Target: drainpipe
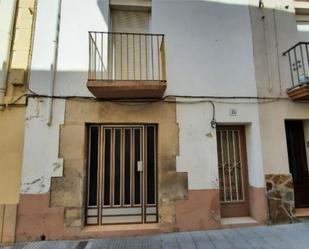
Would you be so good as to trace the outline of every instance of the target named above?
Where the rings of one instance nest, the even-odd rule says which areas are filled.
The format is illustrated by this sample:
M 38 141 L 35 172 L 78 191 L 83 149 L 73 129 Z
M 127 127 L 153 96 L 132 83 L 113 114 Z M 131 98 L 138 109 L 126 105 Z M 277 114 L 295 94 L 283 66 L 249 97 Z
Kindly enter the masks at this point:
M 56 78 L 57 64 L 58 54 L 59 36 L 60 30 L 61 12 L 61 8 L 62 0 L 58 0 L 57 9 L 57 14 L 56 27 L 54 41 L 53 39 L 54 45 L 54 50 L 53 61 L 50 68 L 51 74 L 51 82 L 50 82 L 48 95 L 50 96 L 47 101 L 47 124 L 49 127 L 52 123 L 53 102 L 54 91 Z
M 13 37 L 13 30 L 15 17 L 15 13 L 17 2 L 17 0 L 0 0 L 0 38 L 1 42 L 0 51 L 0 105 L 3 104 L 6 91 L 7 83 L 7 74 L 9 63 L 10 54 Z

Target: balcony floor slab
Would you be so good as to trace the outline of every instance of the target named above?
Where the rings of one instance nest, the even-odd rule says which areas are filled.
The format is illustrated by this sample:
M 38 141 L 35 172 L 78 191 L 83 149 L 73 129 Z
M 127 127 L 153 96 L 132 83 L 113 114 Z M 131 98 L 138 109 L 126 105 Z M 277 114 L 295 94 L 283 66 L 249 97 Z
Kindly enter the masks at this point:
M 148 98 L 157 99 L 162 98 L 166 89 L 167 85 L 166 81 L 156 80 L 135 80 L 137 81 L 131 80 L 88 80 L 87 85 L 89 90 L 96 98 L 101 99 L 150 99 Z
M 305 85 L 301 85 L 288 89 L 287 88 L 287 93 L 290 99 L 292 99 L 294 101 L 309 101 L 309 84 L 303 84 Z

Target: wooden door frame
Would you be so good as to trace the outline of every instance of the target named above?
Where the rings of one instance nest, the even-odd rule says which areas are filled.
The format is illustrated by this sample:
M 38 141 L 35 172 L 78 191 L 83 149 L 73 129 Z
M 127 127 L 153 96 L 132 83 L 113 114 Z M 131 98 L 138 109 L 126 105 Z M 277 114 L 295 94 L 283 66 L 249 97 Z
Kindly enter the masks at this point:
M 237 210 L 240 208 L 236 206 L 241 204 L 245 206 L 242 208 L 247 210 L 243 212 L 248 214 L 244 215 L 239 215 L 242 216 L 250 216 L 249 190 L 249 181 L 248 166 L 247 149 L 246 138 L 245 125 L 238 125 L 220 124 L 216 126 L 216 131 L 222 131 L 239 130 L 241 155 L 242 169 L 243 173 L 242 175 L 244 200 L 235 202 L 237 201 L 226 203 L 222 203 L 220 200 L 220 204 L 221 216 L 228 217 L 240 217 L 236 214 L 244 210 Z M 222 213 L 226 213 L 223 216 Z

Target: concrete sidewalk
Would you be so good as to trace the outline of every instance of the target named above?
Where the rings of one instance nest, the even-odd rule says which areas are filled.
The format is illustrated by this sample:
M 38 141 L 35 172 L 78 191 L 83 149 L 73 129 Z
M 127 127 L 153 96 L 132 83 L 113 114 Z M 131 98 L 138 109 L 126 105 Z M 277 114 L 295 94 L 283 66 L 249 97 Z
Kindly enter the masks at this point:
M 298 223 L 298 224 L 271 226 L 262 226 L 246 228 L 229 229 L 197 232 L 175 233 L 138 237 L 103 239 L 96 239 L 84 241 L 50 241 L 27 243 L 16 244 L 12 246 L 0 247 L 3 249 L 253 249 L 309 249 L 309 223 Z

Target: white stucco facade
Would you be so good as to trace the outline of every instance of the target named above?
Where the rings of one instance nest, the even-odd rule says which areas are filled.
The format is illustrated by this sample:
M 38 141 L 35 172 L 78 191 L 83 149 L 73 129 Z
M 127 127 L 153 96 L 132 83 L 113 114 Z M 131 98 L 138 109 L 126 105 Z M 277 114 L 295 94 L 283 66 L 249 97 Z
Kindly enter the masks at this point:
M 207 1 L 153 1 L 152 8 L 152 32 L 157 33 L 162 33 L 166 35 L 167 79 L 169 83 L 167 93 L 165 94 L 208 96 L 256 96 L 256 86 L 254 76 L 254 67 L 252 49 L 252 39 L 249 14 L 248 5 L 235 4 L 227 4 L 219 2 Z
M 86 2 L 82 1 L 62 1 L 61 8 L 61 16 L 58 51 L 57 70 L 55 78 L 54 95 L 59 96 L 92 96 L 86 86 L 87 73 L 88 69 L 88 31 L 93 30 L 98 30 L 107 31 L 108 16 L 109 10 L 108 5 L 108 1 L 98 1 L 94 0 Z M 60 125 L 64 122 L 65 104 L 65 99 L 53 100 L 53 106 L 52 121 L 51 126 L 47 125 L 48 115 L 48 104 L 51 99 L 45 98 L 30 98 L 26 116 L 25 139 L 24 155 L 21 188 L 21 193 L 47 193 L 50 189 L 51 176 L 61 176 L 63 171 L 63 163 L 62 159 L 58 157 L 59 149 L 59 139 Z M 29 88 L 35 93 L 43 95 L 50 95 L 49 92 L 52 75 L 51 66 L 53 62 L 53 56 L 55 49 L 55 37 L 58 8 L 57 1 L 38 1 L 38 11 L 35 35 Z M 85 15 L 89 10 L 93 15 Z M 75 6 L 74 11 L 71 6 Z
M 210 122 L 212 118 L 212 112 L 210 103 L 191 105 L 179 104 L 177 108 L 177 116 L 180 127 L 180 151 L 177 163 L 177 170 L 187 172 L 189 172 L 189 189 L 211 189 L 218 188 L 218 170 L 217 153 L 216 130 L 210 126 Z M 246 128 L 246 137 L 249 173 L 249 182 L 252 187 L 264 187 L 264 174 L 262 166 L 261 145 L 258 117 L 257 105 L 233 104 L 226 104 L 220 103 L 216 105 L 216 121 L 220 124 L 243 124 Z M 230 116 L 230 109 L 237 109 L 237 116 Z
M 54 101 L 53 116 L 53 122 L 51 126 L 46 125 L 47 118 L 45 114 L 47 106 L 47 100 L 34 98 L 29 100 L 26 116 L 25 131 L 25 143 L 23 163 L 22 176 L 21 193 L 47 193 L 50 188 L 51 177 L 59 177 L 63 175 L 63 160 L 58 157 L 60 124 L 63 124 L 65 108 L 65 100 L 58 100 Z
M 153 33 L 166 33 L 167 72 L 168 89 L 166 94 L 177 95 L 206 96 L 238 96 L 253 97 L 257 95 L 252 48 L 252 38 L 248 5 L 248 1 L 237 1 L 233 4 L 222 1 L 153 1 L 152 14 Z M 208 103 L 202 104 L 177 104 L 177 118 L 180 128 L 180 152 L 177 161 L 177 170 L 188 172 L 189 182 L 189 189 L 211 189 L 218 188 L 218 173 L 216 131 L 210 125 L 212 117 L 212 106 Z M 264 185 L 261 154 L 256 152 L 261 150 L 257 104 L 242 104 L 235 100 L 236 104 L 216 104 L 216 122 L 224 124 L 245 124 L 248 132 L 247 136 L 250 184 L 257 187 L 263 187 Z M 237 116 L 230 117 L 230 111 L 233 107 L 237 109 Z M 218 99 L 214 102 L 225 102 Z
M 308 104 L 295 104 L 288 100 L 258 104 L 258 100 L 246 98 L 267 97 L 277 97 L 279 89 L 279 70 L 280 74 L 282 97 L 286 97 L 285 91 L 290 79 L 288 72 L 287 59 L 281 56 L 283 49 L 287 49 L 298 39 L 293 7 L 286 11 L 281 7 L 285 4 L 292 4 L 291 0 L 277 5 L 265 5 L 266 29 L 270 35 L 275 21 L 278 32 L 279 50 L 273 42 L 275 38 L 271 35 L 262 39 L 252 33 L 262 27 L 262 20 L 251 18 L 264 14 L 259 12 L 253 14 L 249 7 L 253 8 L 251 2 L 243 0 L 227 1 L 199 1 L 189 0 L 174 1 L 152 0 L 151 33 L 165 33 L 166 49 L 167 95 L 190 96 L 208 96 L 215 106 L 215 119 L 218 124 L 240 124 L 245 126 L 249 174 L 249 185 L 260 188 L 265 186 L 265 173 L 288 173 L 288 164 L 284 128 L 284 119 L 309 119 Z M 88 66 L 88 31 L 108 31 L 109 23 L 109 0 L 63 0 L 62 4 L 57 68 L 54 95 L 59 96 L 92 96 L 86 86 Z M 179 97 L 176 114 L 179 127 L 179 154 L 177 158 L 177 172 L 188 172 L 188 189 L 218 189 L 218 173 L 216 131 L 210 124 L 213 117 L 212 105 L 208 102 L 200 103 L 195 102 L 206 98 L 192 99 Z M 50 177 L 62 175 L 62 160 L 58 157 L 60 125 L 64 122 L 65 106 L 65 99 L 53 100 L 52 126 L 46 124 L 47 98 L 30 98 L 27 110 L 22 185 L 21 192 L 27 194 L 48 193 L 50 185 Z M 57 0 L 39 0 L 30 81 L 31 90 L 39 94 L 47 95 L 51 79 L 51 67 L 54 49 L 54 34 L 56 30 L 57 10 Z M 267 66 L 261 58 L 264 45 L 259 46 L 265 39 L 270 53 L 268 69 L 264 70 Z M 274 22 L 272 8 L 276 8 L 277 18 Z M 237 113 L 234 117 L 230 113 L 230 109 L 235 109 Z M 219 97 L 231 97 L 231 99 L 223 99 Z

